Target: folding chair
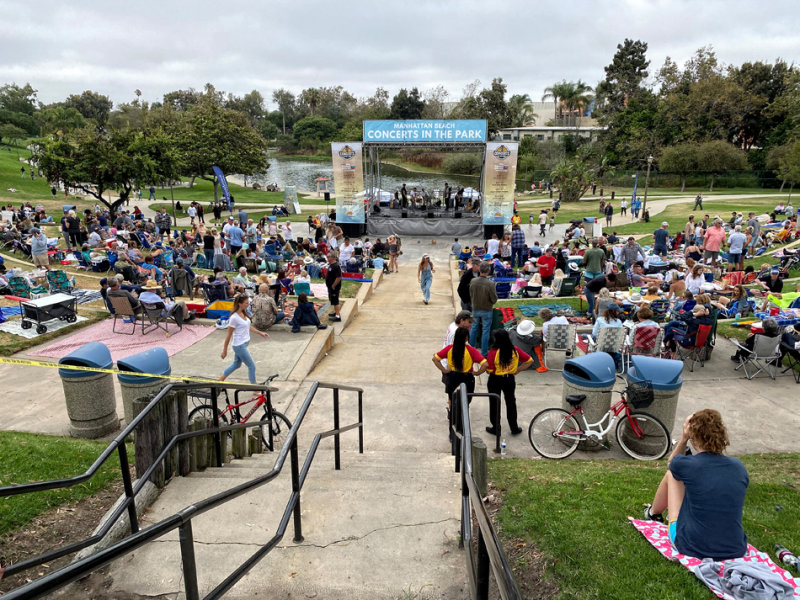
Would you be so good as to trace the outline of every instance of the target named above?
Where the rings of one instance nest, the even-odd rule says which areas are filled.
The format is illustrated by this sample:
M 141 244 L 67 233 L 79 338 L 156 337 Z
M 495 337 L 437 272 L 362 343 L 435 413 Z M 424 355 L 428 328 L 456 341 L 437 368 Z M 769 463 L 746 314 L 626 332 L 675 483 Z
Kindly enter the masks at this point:
M 705 356 L 705 351 L 706 345 L 712 330 L 712 325 L 699 325 L 691 346 L 684 346 L 678 343 L 676 347 L 676 354 L 678 359 L 684 361 L 690 358 L 691 362 L 690 372 L 693 372 L 694 366 L 698 361 L 704 368 Z
M 598 338 L 595 342 L 590 336 L 588 343 L 588 352 L 604 352 L 613 356 L 618 354 L 621 355 L 624 347 L 627 330 L 622 327 L 600 327 L 598 334 Z M 620 368 L 624 368 L 624 361 L 620 361 Z
M 310 298 L 311 294 L 311 287 L 310 283 L 301 282 L 297 283 L 294 283 L 294 291 L 297 296 L 301 293 L 306 293 Z
M 663 330 L 659 327 L 649 326 L 647 327 L 638 327 L 633 329 L 633 339 L 631 343 L 626 342 L 623 348 L 623 361 L 629 369 L 632 355 L 638 355 L 660 357 L 661 351 L 661 345 L 663 338 Z
M 256 259 L 249 258 L 244 259 L 244 264 L 248 272 L 258 274 L 258 268 Z
M 747 348 L 739 342 L 734 340 L 734 343 L 740 353 L 739 363 L 735 368 L 736 371 L 743 369 L 746 377 L 749 381 L 761 372 L 764 371 L 774 380 L 776 379 L 775 369 L 781 356 L 780 348 L 781 340 L 780 336 L 771 337 L 755 334 L 753 351 Z M 752 372 L 748 372 L 748 365 L 757 369 Z
M 669 301 L 665 299 L 661 299 L 657 300 L 653 300 L 649 306 L 653 313 L 653 320 L 659 323 L 664 321 L 669 310 Z
M 13 295 L 20 297 L 31 299 L 34 299 L 47 293 L 46 289 L 40 286 L 32 287 L 24 277 L 18 276 L 8 278 L 8 283 L 9 287 L 12 291 Z
M 220 285 L 215 285 L 207 283 L 201 283 L 201 288 L 203 291 L 209 304 L 219 300 L 228 300 L 226 286 Z
M 50 295 L 51 294 L 63 292 L 63 293 L 70 294 L 73 288 L 65 272 L 61 270 L 52 270 L 46 272 L 46 278 L 48 283 Z
M 178 318 L 173 314 L 168 313 L 163 302 L 152 303 L 142 302 L 143 311 L 142 326 L 142 335 L 145 335 L 156 329 L 161 329 L 169 336 L 168 324 L 171 319 L 178 327 L 182 331 L 182 318 Z
M 554 371 L 560 372 L 564 369 L 554 369 L 547 364 L 547 356 L 550 351 L 565 352 L 565 360 L 568 355 L 573 354 L 576 346 L 576 326 L 573 324 L 555 324 L 548 327 L 548 337 L 544 344 L 544 358 L 545 366 Z
M 791 371 L 796 383 L 800 383 L 800 370 L 796 367 L 800 367 L 800 351 L 795 349 L 794 344 L 782 338 L 780 349 L 782 355 L 787 361 L 787 363 L 781 374 Z
M 557 295 L 557 297 L 573 296 L 574 294 L 577 283 L 577 280 L 573 278 L 564 278 L 561 282 Z
M 133 335 L 136 330 L 136 323 L 139 316 L 131 304 L 128 298 L 123 296 L 117 296 L 107 295 L 107 300 L 113 309 L 113 313 L 114 320 L 112 324 L 112 332 L 117 333 L 123 333 L 129 335 Z M 129 318 L 133 326 L 130 332 L 123 331 L 117 332 L 116 325 L 118 318 L 125 322 Z

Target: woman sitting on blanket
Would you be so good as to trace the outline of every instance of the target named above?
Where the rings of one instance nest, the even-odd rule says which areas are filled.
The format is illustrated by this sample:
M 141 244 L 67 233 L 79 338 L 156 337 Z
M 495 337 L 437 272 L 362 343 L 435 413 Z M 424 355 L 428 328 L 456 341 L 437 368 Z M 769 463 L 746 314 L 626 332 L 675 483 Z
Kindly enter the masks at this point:
M 741 522 L 745 495 L 749 480 L 745 467 L 738 459 L 722 455 L 725 447 L 729 445 L 728 436 L 719 411 L 704 409 L 689 416 L 683 426 L 682 437 L 669 458 L 668 470 L 660 484 L 651 505 L 645 507 L 645 519 L 663 521 L 662 512 L 668 510 L 669 536 L 676 549 L 683 554 L 699 558 L 710 558 L 716 561 L 742 557 L 747 549 L 747 539 Z M 686 455 L 687 444 L 691 440 L 695 455 Z

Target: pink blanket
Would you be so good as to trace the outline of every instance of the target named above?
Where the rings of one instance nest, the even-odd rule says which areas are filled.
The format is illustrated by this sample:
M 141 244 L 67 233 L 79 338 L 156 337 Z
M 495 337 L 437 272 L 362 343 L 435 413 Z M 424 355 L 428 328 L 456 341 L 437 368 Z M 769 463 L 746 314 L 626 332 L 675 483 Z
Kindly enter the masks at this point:
M 693 573 L 701 563 L 700 559 L 681 554 L 674 547 L 669 538 L 668 525 L 654 521 L 637 520 L 629 517 L 631 524 L 644 536 L 647 541 L 669 560 L 678 562 Z M 776 565 L 767 553 L 761 552 L 748 543 L 748 550 L 742 560 L 763 563 L 774 573 L 778 575 L 796 590 L 794 596 L 800 598 L 800 587 L 788 572 Z M 735 600 L 733 597 L 713 588 L 709 588 L 720 598 L 727 600 Z M 721 561 L 723 565 L 729 561 Z
M 113 319 L 108 319 L 97 324 L 60 339 L 45 347 L 30 353 L 28 355 L 59 359 L 91 341 L 100 341 L 109 348 L 113 360 L 116 361 L 157 346 L 164 348 L 170 356 L 174 355 L 206 337 L 215 331 L 215 328 L 201 325 L 184 325 L 180 331 L 175 324 L 170 324 L 168 338 L 162 330 L 155 330 L 142 337 L 141 326 L 138 322 L 135 335 L 112 333 Z M 118 330 L 130 331 L 131 325 L 118 322 Z

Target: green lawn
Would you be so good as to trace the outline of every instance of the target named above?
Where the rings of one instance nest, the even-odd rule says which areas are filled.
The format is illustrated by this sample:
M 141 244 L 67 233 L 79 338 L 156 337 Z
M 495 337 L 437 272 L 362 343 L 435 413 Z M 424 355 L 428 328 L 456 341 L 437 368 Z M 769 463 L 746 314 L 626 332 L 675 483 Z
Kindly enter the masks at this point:
M 574 308 L 577 313 L 580 310 L 587 311 L 587 306 L 584 301 L 581 310 L 581 300 L 577 297 L 550 297 L 548 298 L 525 299 L 519 300 L 501 300 L 497 302 L 496 307 L 499 308 L 506 306 L 511 306 L 515 308 L 515 316 L 518 320 L 527 319 L 532 320 L 537 326 L 541 326 L 542 322 L 541 318 L 537 316 L 532 318 L 527 317 L 517 308 L 522 305 L 568 305 Z
M 18 160 L 18 155 L 26 159 L 30 157 L 30 151 L 23 147 L 7 147 L 4 143 L 0 148 L 0 199 L 4 204 L 8 202 L 18 204 L 24 201 L 29 201 L 33 202 L 51 199 L 50 187 L 45 179 L 37 176 L 32 182 L 29 174 L 29 165 Z M 20 167 L 25 167 L 25 178 L 20 177 Z M 8 192 L 9 188 L 15 188 L 17 192 Z
M 614 460 L 571 460 L 561 461 L 514 459 L 490 459 L 489 478 L 501 492 L 502 506 L 497 516 L 502 534 L 509 544 L 519 548 L 523 545 L 532 550 L 520 553 L 512 567 L 519 573 L 528 568 L 529 556 L 538 550 L 546 564 L 546 576 L 554 578 L 560 592 L 555 598 L 589 600 L 692 599 L 707 600 L 714 595 L 681 565 L 667 561 L 628 523 L 627 516 L 640 518 L 643 503 L 651 502 L 655 490 L 666 468 L 664 459 L 654 464 Z M 768 454 L 741 457 L 750 475 L 743 521 L 749 540 L 758 549 L 771 553 L 775 542 L 791 548 L 800 548 L 800 531 L 796 525 L 800 507 L 800 454 Z
M 3 486 L 70 477 L 84 472 L 107 446 L 106 442 L 14 432 L 0 432 L 0 483 Z M 85 483 L 68 488 L 0 498 L 0 535 L 22 527 L 47 509 L 67 503 L 74 503 L 104 488 L 121 477 L 118 460 L 112 457 L 94 477 Z M 128 445 L 129 460 L 133 461 L 133 446 Z

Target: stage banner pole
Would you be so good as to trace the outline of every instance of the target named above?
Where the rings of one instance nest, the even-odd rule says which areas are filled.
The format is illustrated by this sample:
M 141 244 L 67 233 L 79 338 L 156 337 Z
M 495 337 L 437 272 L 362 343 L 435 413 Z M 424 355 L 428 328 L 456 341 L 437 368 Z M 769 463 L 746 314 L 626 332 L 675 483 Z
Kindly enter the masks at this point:
M 500 142 L 488 142 L 486 146 L 482 195 L 482 221 L 484 225 L 505 225 L 510 224 L 513 213 L 518 147 L 518 143 Z
M 362 147 L 361 142 L 351 142 L 345 143 L 331 142 L 334 182 L 336 197 L 336 223 L 365 223 L 364 199 L 360 196 L 364 189 L 364 177 Z

